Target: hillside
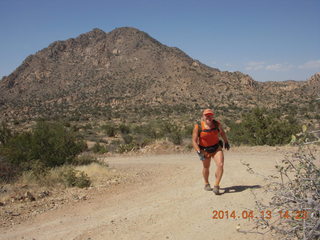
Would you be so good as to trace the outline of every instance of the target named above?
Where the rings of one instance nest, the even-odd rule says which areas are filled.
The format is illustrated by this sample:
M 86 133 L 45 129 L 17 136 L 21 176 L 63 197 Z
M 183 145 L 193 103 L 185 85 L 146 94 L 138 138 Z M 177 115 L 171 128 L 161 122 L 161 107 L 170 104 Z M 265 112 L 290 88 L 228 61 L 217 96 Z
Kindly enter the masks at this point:
M 176 114 L 193 113 L 201 108 L 212 107 L 219 113 L 228 117 L 232 117 L 257 105 L 280 109 L 287 109 L 289 104 L 296 113 L 303 114 L 298 110 L 304 111 L 318 92 L 320 84 L 319 74 L 314 75 L 310 80 L 302 82 L 289 81 L 285 82 L 267 82 L 261 83 L 254 80 L 249 76 L 240 72 L 223 72 L 217 69 L 209 67 L 190 57 L 178 48 L 165 46 L 145 33 L 133 28 L 125 27 L 116 29 L 108 33 L 99 29 L 95 29 L 78 37 L 52 43 L 46 48 L 26 58 L 22 64 L 12 73 L 0 81 L 0 105 L 1 119 L 26 121 L 39 118 L 66 118 L 71 120 L 96 118 L 100 117 L 111 119 L 127 115 L 150 116 L 165 116 Z

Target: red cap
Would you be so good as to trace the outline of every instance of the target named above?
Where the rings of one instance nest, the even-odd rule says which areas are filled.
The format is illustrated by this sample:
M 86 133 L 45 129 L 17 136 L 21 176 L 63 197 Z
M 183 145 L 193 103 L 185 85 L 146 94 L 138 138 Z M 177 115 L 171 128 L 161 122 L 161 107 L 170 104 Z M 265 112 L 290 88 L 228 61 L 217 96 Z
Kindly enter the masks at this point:
M 210 109 L 206 109 L 203 111 L 203 115 L 214 115 L 214 112 Z

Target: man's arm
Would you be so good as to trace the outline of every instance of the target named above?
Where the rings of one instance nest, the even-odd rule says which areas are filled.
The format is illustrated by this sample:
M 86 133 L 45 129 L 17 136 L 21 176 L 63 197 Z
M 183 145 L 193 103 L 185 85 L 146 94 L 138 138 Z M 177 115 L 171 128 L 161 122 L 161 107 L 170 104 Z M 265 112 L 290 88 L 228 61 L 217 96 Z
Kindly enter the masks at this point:
M 192 141 L 193 147 L 195 150 L 195 151 L 199 152 L 200 150 L 198 143 L 198 137 L 199 139 L 198 134 L 198 125 L 197 123 L 194 127 L 192 137 Z
M 230 147 L 230 146 L 228 142 L 228 139 L 226 134 L 222 127 L 221 122 L 219 125 L 220 134 L 224 142 L 224 146 L 228 151 Z

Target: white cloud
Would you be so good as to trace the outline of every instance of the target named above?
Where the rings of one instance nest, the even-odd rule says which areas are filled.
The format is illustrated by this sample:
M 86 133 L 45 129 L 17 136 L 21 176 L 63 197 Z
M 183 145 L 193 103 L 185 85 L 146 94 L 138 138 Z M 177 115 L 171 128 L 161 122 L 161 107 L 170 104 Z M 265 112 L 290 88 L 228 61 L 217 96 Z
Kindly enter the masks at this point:
M 298 68 L 303 69 L 320 69 L 320 60 L 311 60 L 313 61 L 309 61 L 299 66 Z
M 249 70 L 254 70 L 254 71 L 263 69 L 264 67 L 264 62 L 255 62 L 254 61 L 247 63 L 246 67 L 245 68 L 245 69 L 251 71 Z
M 235 67 L 236 65 L 228 63 L 226 63 L 225 66 L 228 67 Z
M 285 71 L 289 70 L 293 68 L 293 66 L 286 63 L 282 64 L 277 63 L 279 64 L 274 64 L 268 65 L 264 68 L 267 70 L 272 71 Z

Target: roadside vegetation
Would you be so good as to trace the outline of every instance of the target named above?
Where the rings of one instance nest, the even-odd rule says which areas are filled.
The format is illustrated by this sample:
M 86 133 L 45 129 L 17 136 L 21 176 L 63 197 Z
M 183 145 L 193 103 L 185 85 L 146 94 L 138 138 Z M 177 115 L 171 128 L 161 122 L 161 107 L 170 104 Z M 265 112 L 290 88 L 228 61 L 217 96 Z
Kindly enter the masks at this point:
M 64 166 L 58 175 L 57 179 L 59 179 L 67 186 L 71 186 L 86 187 L 90 185 L 90 181 L 86 174 L 75 170 L 73 166 L 77 165 L 81 162 L 86 164 L 95 160 L 83 159 L 78 155 L 87 148 L 83 140 L 78 140 L 73 132 L 62 125 L 58 123 L 53 123 L 40 121 L 29 131 L 18 133 L 13 133 L 3 122 L 0 131 L 1 140 L 0 147 L 0 180 L 3 182 L 10 182 L 15 180 L 23 175 L 29 175 L 31 179 L 43 183 L 51 177 L 52 170 L 57 167 Z
M 301 128 L 301 126 L 297 120 L 291 116 L 282 116 L 279 112 L 275 112 L 268 110 L 264 108 L 255 108 L 250 112 L 243 115 L 240 122 L 235 122 L 233 121 L 229 122 L 230 132 L 229 130 L 228 137 L 230 138 L 230 142 L 235 145 L 268 145 L 273 146 L 278 145 L 282 145 L 290 143 L 291 137 L 294 134 L 298 133 Z
M 304 125 L 301 132 L 292 136 L 291 144 L 298 146 L 296 152 L 287 155 L 280 163 L 275 166 L 278 173 L 270 176 L 264 176 L 266 184 L 267 193 L 271 194 L 270 200 L 256 198 L 256 206 L 259 211 L 269 214 L 269 217 L 254 219 L 256 228 L 264 234 L 269 232 L 273 233 L 276 239 L 291 240 L 295 239 L 316 240 L 320 239 L 320 185 L 319 148 L 314 144 L 319 144 L 320 139 L 320 135 L 310 134 L 316 131 L 307 131 L 307 127 Z M 249 164 L 244 164 L 249 172 L 261 176 L 258 171 L 250 167 Z
M 0 125 L 0 184 L 19 182 L 25 184 L 35 183 L 39 186 L 54 187 L 60 186 L 85 188 L 91 186 L 93 181 L 100 177 L 100 182 L 111 177 L 108 165 L 97 160 L 98 155 L 119 154 L 135 151 L 142 149 L 160 140 L 164 140 L 174 146 L 179 146 L 186 151 L 192 149 L 191 138 L 194 122 L 187 119 L 176 121 L 161 118 L 142 122 L 130 122 L 122 119 L 91 122 L 86 121 L 81 124 L 67 121 L 56 122 L 38 121 L 34 126 L 23 131 L 18 131 L 3 122 Z M 294 155 L 286 159 L 277 166 L 280 176 L 274 176 L 268 188 L 274 195 L 268 205 L 257 201 L 259 210 L 273 209 L 275 211 L 281 211 L 282 217 L 276 222 L 271 222 L 266 219 L 257 219 L 257 228 L 268 229 L 285 237 L 281 239 L 320 239 L 319 220 L 320 207 L 319 202 L 320 182 L 319 167 L 314 162 L 316 158 L 312 151 L 303 144 L 307 141 L 318 140 L 307 134 L 305 125 L 301 134 L 301 124 L 290 115 L 285 115 L 262 108 L 256 108 L 251 111 L 243 114 L 237 121 L 228 120 L 222 121 L 231 145 L 268 145 L 272 146 L 293 143 L 300 145 L 299 151 Z M 291 215 L 299 211 L 299 215 Z M 291 216 L 299 218 L 294 220 Z M 252 171 L 254 170 L 247 166 Z
M 190 138 L 192 128 L 160 120 L 142 124 L 119 124 L 108 121 L 99 125 L 88 123 L 81 125 L 73 125 L 68 122 L 59 122 L 39 121 L 32 127 L 23 131 L 15 131 L 5 123 L 1 123 L 0 134 L 0 182 L 7 183 L 17 181 L 22 178 L 24 182 L 28 181 L 32 182 L 36 182 L 41 185 L 63 185 L 67 187 L 87 187 L 91 185 L 90 177 L 83 171 L 79 171 L 82 165 L 98 164 L 107 169 L 106 165 L 96 160 L 96 156 L 100 154 L 119 154 L 140 149 L 157 140 L 162 139 L 166 139 L 174 145 L 182 145 L 183 139 Z M 92 146 L 88 147 L 88 142 L 93 142 Z
M 192 150 L 191 138 L 193 127 L 196 121 L 185 118 L 179 121 L 162 118 L 158 118 L 143 122 L 133 121 L 133 123 L 126 119 L 99 121 L 86 121 L 81 124 L 77 122 L 63 121 L 56 122 L 48 121 L 39 121 L 32 127 L 22 131 L 14 131 L 14 127 L 9 128 L 3 121 L 0 128 L 0 179 L 3 183 L 15 180 L 24 174 L 44 184 L 45 178 L 50 179 L 50 175 L 53 169 L 60 168 L 61 173 L 58 178 L 67 186 L 85 187 L 90 185 L 90 178 L 83 172 L 76 170 L 74 166 L 88 165 L 96 161 L 94 156 L 105 154 L 119 154 L 137 151 L 157 142 L 165 141 L 173 146 L 177 146 L 184 151 Z M 222 121 L 227 132 L 231 145 L 281 145 L 290 143 L 291 136 L 299 131 L 299 123 L 293 118 L 289 116 L 282 116 L 278 113 L 271 112 L 266 109 L 255 108 L 241 117 L 238 121 Z M 88 153 L 83 157 L 84 153 Z

